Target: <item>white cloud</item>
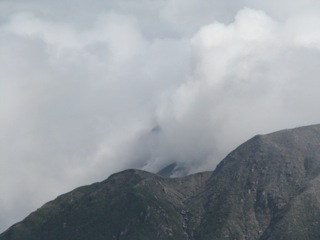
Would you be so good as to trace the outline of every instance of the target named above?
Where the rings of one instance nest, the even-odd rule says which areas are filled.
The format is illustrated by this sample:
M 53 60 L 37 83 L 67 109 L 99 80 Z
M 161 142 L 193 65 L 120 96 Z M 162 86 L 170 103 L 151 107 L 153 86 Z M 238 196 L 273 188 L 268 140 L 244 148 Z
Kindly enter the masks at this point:
M 18 1 L 1 1 L 0 12 L 0 187 L 4 192 L 0 197 L 0 229 L 2 230 L 53 197 L 77 186 L 104 179 L 111 173 L 130 167 L 139 167 L 154 171 L 173 161 L 186 165 L 191 171 L 212 170 L 217 162 L 229 151 L 254 134 L 319 122 L 320 116 L 314 106 L 319 100 L 318 70 L 320 33 L 319 28 L 318 3 L 314 1 L 278 2 L 236 1 L 213 1 L 209 2 L 169 0 L 163 1 L 108 1 L 94 0 L 88 5 L 87 1 Z
M 226 153 L 248 138 L 255 134 L 317 122 L 320 116 L 311 106 L 316 101 L 317 93 L 311 89 L 318 89 L 318 82 L 315 77 L 320 74 L 312 63 L 316 63 L 319 54 L 315 48 L 311 54 L 309 44 L 303 44 L 292 37 L 289 23 L 280 23 L 274 20 L 262 11 L 245 8 L 235 16 L 235 23 L 227 24 L 216 22 L 202 27 L 192 40 L 193 58 L 193 71 L 190 79 L 181 85 L 173 94 L 170 101 L 164 104 L 159 112 L 159 122 L 165 132 L 169 137 L 165 140 L 171 143 L 179 154 L 176 158 L 183 162 L 193 163 L 194 169 L 214 166 Z M 303 32 L 299 32 L 297 36 L 305 36 Z M 308 40 L 314 40 L 310 36 Z M 208 161 L 208 165 L 202 165 Z

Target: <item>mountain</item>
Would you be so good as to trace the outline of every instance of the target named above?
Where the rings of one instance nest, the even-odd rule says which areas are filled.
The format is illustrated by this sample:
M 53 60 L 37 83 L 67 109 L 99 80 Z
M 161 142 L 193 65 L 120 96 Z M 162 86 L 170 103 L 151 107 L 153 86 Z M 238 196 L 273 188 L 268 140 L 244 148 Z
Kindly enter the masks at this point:
M 77 240 L 88 239 L 92 240 L 113 239 L 129 240 L 146 239 L 161 239 L 210 240 L 214 239 L 265 240 L 320 240 L 320 125 L 310 126 L 276 132 L 271 134 L 256 136 L 238 147 L 223 159 L 213 172 L 204 172 L 180 178 L 167 178 L 154 174 L 138 170 L 128 170 L 112 175 L 105 181 L 82 187 L 60 196 L 29 215 L 21 222 L 14 225 L 0 235 L 0 240 Z
M 207 195 L 204 215 L 200 226 L 198 230 L 201 234 L 199 239 L 250 239 L 269 240 L 320 239 L 320 143 L 320 124 L 291 130 L 286 130 L 262 136 L 256 136 L 233 151 L 219 164 L 207 183 L 206 191 Z
M 169 178 L 182 177 L 187 176 L 188 170 L 184 167 L 174 162 L 166 166 L 158 171 L 157 174 L 164 177 L 171 177 Z
M 197 174 L 184 178 L 170 179 L 146 172 L 137 170 L 128 170 L 111 176 L 105 181 L 88 186 L 82 187 L 61 196 L 37 210 L 20 223 L 13 226 L 1 235 L 0 239 L 43 239 L 47 240 L 68 239 L 86 240 L 111 239 L 186 239 L 187 231 L 187 211 L 190 205 L 187 201 L 194 196 L 212 173 L 207 172 Z

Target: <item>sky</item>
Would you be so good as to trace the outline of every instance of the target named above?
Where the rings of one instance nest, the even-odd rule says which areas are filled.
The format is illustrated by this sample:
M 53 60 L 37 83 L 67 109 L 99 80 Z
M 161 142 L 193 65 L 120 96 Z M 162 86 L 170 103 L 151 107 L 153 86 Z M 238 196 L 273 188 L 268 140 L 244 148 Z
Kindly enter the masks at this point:
M 160 0 L 90 0 L 55 0 L 0 0 L 0 228 L 1 232 L 56 196 L 79 186 L 106 179 L 110 174 L 129 168 L 136 168 L 154 172 L 173 162 L 188 169 L 189 173 L 212 170 L 234 148 L 255 135 L 306 125 L 320 123 L 320 111 L 316 110 L 320 99 L 320 67 L 320 2 L 316 0 L 277 1 L 245 0 Z

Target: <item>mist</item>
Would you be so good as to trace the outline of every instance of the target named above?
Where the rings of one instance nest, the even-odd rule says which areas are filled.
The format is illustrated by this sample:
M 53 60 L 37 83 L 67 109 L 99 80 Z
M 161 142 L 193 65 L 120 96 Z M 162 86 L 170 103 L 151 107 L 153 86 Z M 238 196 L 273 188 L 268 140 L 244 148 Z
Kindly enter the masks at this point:
M 16 1 L 2 0 L 0 4 L 0 187 L 0 231 L 4 230 L 46 202 L 65 192 L 79 186 L 103 180 L 113 173 L 130 168 L 137 168 L 155 172 L 173 162 L 187 169 L 188 173 L 213 170 L 226 154 L 243 142 L 257 134 L 262 134 L 286 128 L 291 128 L 320 122 L 320 112 L 316 110 L 316 105 L 320 100 L 319 64 L 320 58 L 320 4 L 316 1 L 275 2 L 245 1 L 181 1 L 177 0 L 155 1 L 77 1 Z

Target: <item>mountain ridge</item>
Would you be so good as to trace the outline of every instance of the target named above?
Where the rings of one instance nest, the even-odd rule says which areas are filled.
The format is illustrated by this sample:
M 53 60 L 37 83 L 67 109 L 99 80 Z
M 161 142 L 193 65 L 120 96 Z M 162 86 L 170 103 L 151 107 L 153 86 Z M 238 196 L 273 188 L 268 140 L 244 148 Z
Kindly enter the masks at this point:
M 320 239 L 320 125 L 312 125 L 304 127 L 284 130 L 264 135 L 257 135 L 244 143 L 231 152 L 219 163 L 214 171 L 199 173 L 180 178 L 167 178 L 139 170 L 127 170 L 112 175 L 104 181 L 75 189 L 49 202 L 20 222 L 14 225 L 0 235 L 0 240 L 19 240 L 84 239 L 100 240 L 105 239 L 185 239 L 190 240 L 223 239 L 248 239 L 269 240 Z

